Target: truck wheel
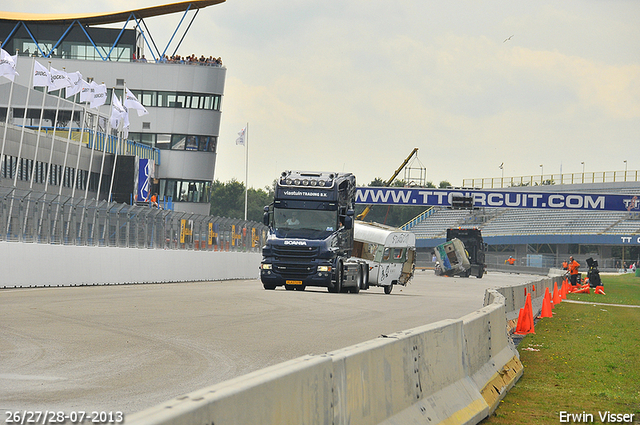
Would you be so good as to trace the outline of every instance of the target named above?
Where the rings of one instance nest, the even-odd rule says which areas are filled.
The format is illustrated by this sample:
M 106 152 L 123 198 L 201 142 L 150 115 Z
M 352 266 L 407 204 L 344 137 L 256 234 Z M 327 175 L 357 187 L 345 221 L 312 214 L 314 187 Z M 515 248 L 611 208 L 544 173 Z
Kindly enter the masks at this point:
M 392 292 L 393 285 L 387 285 L 389 286 L 384 286 L 384 293 L 388 295 L 389 294 Z
M 277 285 L 268 284 L 264 283 L 266 284 L 263 284 L 264 289 L 267 290 L 275 290 L 276 286 Z
M 294 286 L 290 285 L 285 285 L 285 289 L 289 291 L 294 290 L 295 288 Z
M 363 272 L 364 270 L 363 278 L 364 288 L 362 289 L 368 290 L 369 288 L 369 268 L 368 264 L 364 264 L 363 266 L 364 268 Z
M 303 291 L 307 288 L 303 285 L 301 286 L 296 286 L 295 289 L 299 291 Z
M 482 278 L 484 274 L 484 268 L 481 268 L 478 273 L 477 276 L 477 278 Z
M 355 287 L 350 287 L 350 292 L 355 294 L 359 293 L 360 289 L 362 288 L 363 282 L 363 278 L 362 276 L 363 272 L 362 268 L 360 264 L 358 264 L 357 267 Z
M 337 267 L 335 273 L 335 281 L 331 283 L 332 284 L 328 287 L 328 291 L 332 293 L 340 293 L 342 290 L 343 272 L 344 274 L 343 268 L 343 264 L 340 262 Z

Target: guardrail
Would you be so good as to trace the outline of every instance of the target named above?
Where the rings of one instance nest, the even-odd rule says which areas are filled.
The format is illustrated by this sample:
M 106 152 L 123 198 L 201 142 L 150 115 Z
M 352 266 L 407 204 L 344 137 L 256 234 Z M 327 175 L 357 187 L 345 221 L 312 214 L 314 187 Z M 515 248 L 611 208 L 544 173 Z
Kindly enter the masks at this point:
M 0 194 L 0 241 L 39 243 L 85 246 L 108 246 L 112 247 L 228 251 L 248 251 L 259 252 L 266 238 L 266 226 L 257 222 L 179 212 L 150 207 L 51 195 L 13 190 Z
M 462 187 L 485 189 L 530 186 L 539 186 L 575 184 L 618 182 L 636 182 L 640 181 L 640 171 L 634 170 L 625 170 L 621 171 L 586 172 L 578 173 L 556 174 L 545 174 L 514 177 L 486 178 L 481 178 L 463 179 Z
M 491 413 L 506 393 L 522 375 L 523 367 L 508 330 L 510 319 L 525 303 L 525 291 L 532 294 L 535 315 L 539 312 L 545 288 L 551 287 L 558 278 L 548 278 L 518 286 L 486 290 L 485 307 L 460 319 L 444 321 L 396 333 L 321 355 L 301 357 L 184 395 L 127 417 L 128 425 L 237 424 L 257 423 L 264 424 L 390 424 L 419 423 L 476 424 Z

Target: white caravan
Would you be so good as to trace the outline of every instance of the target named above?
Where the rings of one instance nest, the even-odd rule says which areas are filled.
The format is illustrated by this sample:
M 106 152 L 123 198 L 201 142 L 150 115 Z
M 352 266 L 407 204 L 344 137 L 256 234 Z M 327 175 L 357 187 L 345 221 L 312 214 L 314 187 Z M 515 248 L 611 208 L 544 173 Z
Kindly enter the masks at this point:
M 354 245 L 352 256 L 364 260 L 368 265 L 368 274 L 364 279 L 364 285 L 362 289 L 366 289 L 370 286 L 383 286 L 385 294 L 391 293 L 393 285 L 399 284 L 405 286 L 413 276 L 415 267 L 415 234 L 392 227 L 375 223 L 356 221 L 354 227 Z

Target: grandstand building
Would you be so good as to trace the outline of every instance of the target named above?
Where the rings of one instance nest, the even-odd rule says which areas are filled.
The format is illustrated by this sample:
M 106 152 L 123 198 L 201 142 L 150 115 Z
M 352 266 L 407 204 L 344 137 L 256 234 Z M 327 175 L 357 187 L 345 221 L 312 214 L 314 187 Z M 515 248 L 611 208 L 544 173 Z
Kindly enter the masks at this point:
M 160 202 L 174 210 L 209 215 L 210 191 L 214 176 L 226 70 L 219 62 L 171 63 L 164 59 L 176 51 L 160 50 L 146 28 L 144 19 L 172 13 L 184 13 L 172 40 L 183 40 L 178 33 L 180 25 L 191 25 L 185 17 L 197 14 L 201 8 L 220 3 L 225 0 L 196 0 L 122 12 L 80 15 L 40 15 L 0 12 L 0 38 L 3 50 L 17 55 L 17 76 L 12 84 L 9 79 L 0 78 L 0 136 L 2 140 L 0 183 L 3 193 L 41 194 L 45 197 L 107 199 L 128 203 L 139 201 L 135 187 L 142 158 L 152 162 L 149 193 L 158 192 Z M 79 101 L 79 95 L 65 100 L 63 90 L 48 92 L 31 84 L 35 63 L 67 72 L 79 71 L 85 80 L 105 84 L 108 89 L 106 105 L 94 110 Z M 121 100 L 126 86 L 149 111 L 143 117 L 130 110 L 130 126 L 127 140 L 117 139 L 115 130 L 110 131 L 111 139 L 104 140 L 113 92 Z M 122 28 L 104 28 L 106 24 L 123 24 Z
M 488 266 L 501 266 L 509 256 L 514 256 L 522 266 L 557 268 L 572 255 L 582 264 L 582 273 L 587 271 L 585 259 L 590 257 L 598 261 L 601 269 L 620 269 L 624 263 L 640 261 L 640 215 L 637 208 L 630 212 L 606 211 L 588 211 L 515 208 L 489 208 L 455 209 L 447 207 L 433 207 L 403 227 L 416 234 L 417 248 L 427 263 L 434 247 L 444 242 L 447 227 L 481 228 L 484 240 L 488 244 L 487 261 Z M 640 199 L 640 182 L 637 178 L 638 172 L 629 173 L 625 172 L 625 178 L 617 181 L 605 181 L 586 183 L 573 184 L 525 186 L 504 188 L 499 190 L 571 193 L 600 193 L 628 195 L 629 200 Z

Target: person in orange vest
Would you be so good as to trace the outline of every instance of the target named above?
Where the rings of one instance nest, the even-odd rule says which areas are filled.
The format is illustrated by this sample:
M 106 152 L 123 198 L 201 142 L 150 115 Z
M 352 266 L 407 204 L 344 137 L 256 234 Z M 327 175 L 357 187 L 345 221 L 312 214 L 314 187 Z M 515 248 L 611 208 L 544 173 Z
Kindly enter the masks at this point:
M 570 282 L 572 286 L 573 286 L 577 285 L 578 281 L 579 271 L 578 270 L 580 266 L 580 264 L 576 261 L 575 261 L 573 256 L 570 256 L 569 262 L 568 262 L 567 266 L 570 276 Z
M 150 201 L 150 205 L 154 207 L 159 208 L 158 199 L 157 193 L 155 193 L 151 196 Z
M 505 263 L 510 265 L 514 265 L 514 264 L 516 260 L 511 256 L 509 256 L 509 258 L 505 260 Z

